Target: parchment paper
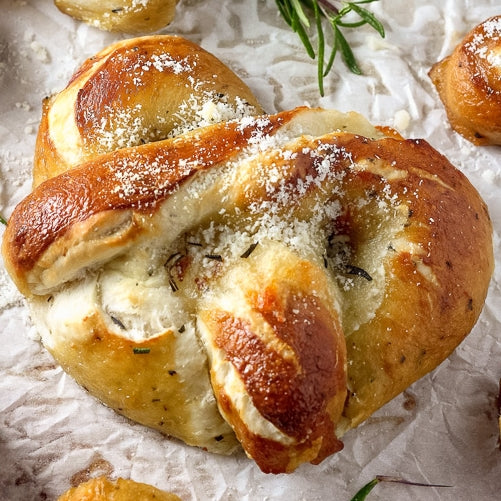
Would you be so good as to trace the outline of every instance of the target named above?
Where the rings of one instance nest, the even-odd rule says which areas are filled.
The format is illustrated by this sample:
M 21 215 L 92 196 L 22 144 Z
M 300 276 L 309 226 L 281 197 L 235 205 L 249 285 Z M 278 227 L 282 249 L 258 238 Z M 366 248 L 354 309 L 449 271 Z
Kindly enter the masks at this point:
M 374 123 L 396 127 L 404 136 L 426 139 L 466 174 L 488 203 L 493 224 L 497 267 L 482 316 L 470 336 L 450 358 L 344 438 L 345 450 L 317 466 L 305 465 L 292 475 L 265 475 L 242 454 L 232 457 L 219 457 L 163 437 L 129 421 L 100 404 L 66 376 L 39 343 L 22 300 L 0 266 L 0 500 L 53 500 L 71 485 L 99 474 L 131 478 L 175 492 L 185 500 L 347 500 L 377 474 L 401 476 L 413 481 L 447 484 L 448 488 L 412 487 L 380 483 L 368 498 L 375 500 L 501 500 L 501 452 L 498 445 L 496 401 L 501 373 L 501 278 L 499 269 L 501 220 L 501 147 L 474 147 L 450 129 L 443 107 L 426 73 L 434 62 L 446 55 L 474 25 L 501 11 L 500 0 L 381 0 L 369 6 L 387 28 L 385 41 L 368 27 L 348 35 L 365 75 L 353 76 L 339 59 L 326 82 L 326 97 L 318 97 L 315 62 L 308 59 L 297 37 L 283 23 L 272 0 L 180 0 L 175 21 L 164 32 L 182 34 L 220 57 L 249 84 L 267 111 L 273 112 L 305 104 L 362 112 Z M 13 208 L 30 189 L 30 170 L 42 98 L 63 88 L 73 71 L 83 60 L 124 35 L 110 35 L 61 15 L 50 0 L 0 0 L 0 212 L 8 218 Z

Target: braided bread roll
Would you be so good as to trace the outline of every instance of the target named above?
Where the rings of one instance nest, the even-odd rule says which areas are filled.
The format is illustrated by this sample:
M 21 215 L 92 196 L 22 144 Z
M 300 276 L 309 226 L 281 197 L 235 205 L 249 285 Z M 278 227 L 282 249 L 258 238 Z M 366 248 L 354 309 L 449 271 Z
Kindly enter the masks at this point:
M 38 140 L 33 192 L 15 208 L 3 237 L 2 250 L 7 270 L 27 300 L 45 346 L 67 372 L 98 399 L 127 417 L 191 444 L 219 453 L 232 453 L 240 444 L 264 472 L 290 472 L 305 462 L 317 463 L 342 448 L 341 436 L 446 358 L 472 328 L 481 312 L 493 267 L 491 226 L 486 206 L 467 179 L 424 141 L 390 137 L 358 115 L 319 109 L 300 108 L 275 115 L 243 116 L 207 125 L 205 113 L 221 104 L 245 102 L 248 113 L 260 109 L 249 90 L 226 68 L 218 68 L 226 78 L 214 77 L 213 59 L 184 40 L 153 37 L 119 44 L 84 63 L 66 90 L 46 103 Z M 210 99 L 158 133 L 129 134 L 123 145 L 116 137 L 115 110 L 136 108 L 131 86 L 143 92 L 145 116 L 160 127 L 156 109 L 185 110 L 154 90 L 160 87 L 170 95 L 169 81 L 185 81 L 182 96 L 186 101 L 208 81 Z M 176 47 L 184 47 L 196 71 L 169 71 Z M 134 73 L 130 82 L 124 74 L 141 64 L 148 76 Z M 192 130 L 177 134 L 187 121 Z M 221 93 L 217 86 L 234 82 Z
M 178 0 L 54 0 L 54 4 L 63 13 L 100 29 L 115 32 L 123 32 L 136 34 L 151 33 L 165 27 L 173 20 Z
M 429 72 L 429 76 L 436 87 L 440 97 L 445 106 L 448 118 L 454 130 L 476 145 L 501 145 L 501 16 L 495 16 L 488 19 L 471 30 L 455 49 L 452 54 L 434 65 Z
M 167 140 L 105 154 L 42 183 L 15 210 L 6 229 L 2 248 L 6 265 L 17 286 L 27 296 L 44 343 L 63 367 L 93 394 L 123 414 L 189 442 L 217 452 L 230 452 L 235 444 L 229 424 L 249 455 L 267 472 L 289 472 L 305 461 L 316 463 L 341 448 L 340 436 L 441 362 L 471 330 L 481 311 L 493 266 L 491 227 L 485 204 L 465 177 L 425 142 L 386 138 L 358 116 L 316 109 L 299 109 L 279 114 L 216 124 Z

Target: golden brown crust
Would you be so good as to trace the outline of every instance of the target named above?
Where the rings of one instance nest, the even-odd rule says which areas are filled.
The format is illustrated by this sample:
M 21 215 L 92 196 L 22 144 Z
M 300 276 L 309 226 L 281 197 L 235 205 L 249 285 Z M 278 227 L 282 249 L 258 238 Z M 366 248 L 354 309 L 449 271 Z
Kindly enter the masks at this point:
M 343 214 L 336 221 L 336 232 L 349 235 L 350 245 L 358 255 L 373 240 L 380 238 L 390 220 L 401 221 L 401 227 L 387 244 L 388 250 L 382 261 L 385 269 L 385 294 L 372 319 L 352 327 L 349 319 L 353 313 L 351 305 L 342 315 L 348 350 L 348 383 L 349 395 L 344 413 L 346 420 L 341 427 L 353 428 L 410 384 L 431 370 L 450 354 L 474 325 L 482 309 L 494 264 L 492 245 L 492 227 L 486 205 L 466 178 L 424 140 L 397 140 L 388 138 L 372 141 L 346 134 L 302 145 L 306 151 L 321 148 L 327 154 L 326 144 L 334 144 L 336 152 L 346 152 L 331 168 L 344 176 L 335 189 L 344 192 L 342 199 Z M 275 191 L 257 189 L 262 171 L 256 170 L 251 180 L 245 179 L 253 188 L 244 190 L 247 197 L 280 197 L 284 186 L 295 186 L 316 170 L 308 154 L 297 153 L 295 168 L 288 168 L 288 177 L 282 180 Z M 393 215 L 380 215 L 381 196 L 387 192 L 398 202 Z M 286 211 L 294 210 L 296 199 L 304 211 L 305 200 L 290 198 Z M 362 296 L 349 298 L 347 303 L 361 301 Z M 346 167 L 352 162 L 360 167 L 353 169 Z
M 445 106 L 450 123 L 455 130 L 475 145 L 501 145 L 501 16 L 495 16 L 488 19 L 471 30 L 450 55 L 434 65 L 429 72 L 430 78 L 436 87 L 440 97 Z
M 318 462 L 341 447 L 338 438 L 445 359 L 470 331 L 480 314 L 493 268 L 491 225 L 485 204 L 465 176 L 425 142 L 333 131 L 338 115 L 327 111 L 303 109 L 218 124 L 173 139 L 103 156 L 39 185 L 16 209 L 4 234 L 3 252 L 8 268 L 18 286 L 40 304 L 41 316 L 56 333 L 42 336 L 55 344 L 68 342 L 57 334 L 59 325 L 50 326 L 56 314 L 40 292 L 64 298 L 95 276 L 103 311 L 114 311 L 104 297 L 104 279 L 114 282 L 110 297 L 124 289 L 130 297 L 122 313 L 140 318 L 146 312 L 133 291 L 148 281 L 150 268 L 156 265 L 155 283 L 162 283 L 155 304 L 184 311 L 186 317 L 197 318 L 197 331 L 207 349 L 213 386 L 219 408 L 246 449 L 264 471 L 291 471 L 304 461 Z M 260 243 L 249 258 L 238 245 L 239 237 Z M 119 254 L 106 254 L 102 244 L 114 237 Z M 82 255 L 93 249 L 99 256 L 88 262 L 77 251 L 83 241 Z M 137 337 L 124 322 L 122 337 Z M 118 364 L 108 378 L 131 368 Z M 66 215 L 50 222 L 52 208 Z M 66 356 L 64 347 L 52 350 L 58 359 Z M 67 365 L 69 372 L 78 361 L 70 354 Z M 250 371 L 257 361 L 266 374 Z M 219 230 L 225 238 L 213 236 Z
M 71 488 L 59 497 L 57 501 L 150 501 L 154 500 L 159 501 L 182 501 L 177 495 L 158 489 L 153 486 L 128 479 L 119 478 L 116 480 L 110 480 L 105 477 L 98 477 Z
M 67 250 L 77 243 L 73 237 L 65 246 L 63 238 L 75 224 L 90 222 L 78 228 L 78 239 L 82 240 L 86 234 L 95 235 L 95 225 L 93 217 L 100 215 L 105 222 L 112 218 L 111 226 L 119 213 L 126 213 L 150 215 L 155 212 L 159 202 L 163 201 L 183 182 L 198 172 L 232 159 L 248 142 L 256 130 L 252 127 L 239 127 L 238 123 L 226 123 L 202 134 L 186 135 L 184 140 L 171 139 L 138 147 L 132 150 L 124 149 L 98 157 L 94 160 L 46 181 L 21 202 L 11 216 L 3 241 L 4 254 L 7 258 L 6 266 L 22 292 L 29 295 L 28 276 L 52 245 L 56 245 L 56 255 L 63 254 L 56 241 Z M 260 129 L 260 134 L 271 134 L 294 115 L 290 112 L 269 118 Z M 138 234 L 141 225 L 131 214 L 128 218 L 134 237 Z M 126 231 L 121 240 L 129 239 L 131 233 Z M 187 167 L 179 168 L 180 164 Z
M 176 36 L 158 35 L 125 40 L 113 44 L 83 63 L 74 75 L 65 89 L 56 96 L 45 99 L 35 152 L 33 175 L 35 186 L 47 179 L 91 159 L 96 155 L 113 151 L 121 147 L 133 146 L 167 138 L 187 129 L 245 115 L 262 113 L 262 109 L 250 90 L 233 72 L 214 56 L 188 40 Z
M 47 348 L 59 362 L 64 370 L 92 395 L 117 412 L 136 422 L 157 430 L 167 436 L 174 437 L 188 444 L 204 448 L 213 452 L 224 453 L 234 452 L 238 444 L 231 430 L 219 416 L 208 415 L 214 410 L 191 405 L 195 392 L 192 387 L 192 378 L 196 378 L 196 358 L 191 359 L 192 369 L 181 366 L 176 350 L 179 343 L 177 339 L 184 333 L 170 330 L 145 340 L 133 340 L 125 339 L 110 329 L 98 313 L 84 317 L 80 332 L 91 332 L 90 336 L 75 336 L 70 343 L 64 339 Z M 196 416 L 188 418 L 191 407 L 196 407 L 198 411 L 207 413 L 206 429 L 201 434 Z M 112 321 L 120 326 L 120 319 L 112 316 Z
M 318 463 L 344 446 L 336 437 L 336 427 L 342 412 L 346 396 L 346 352 L 344 335 L 325 272 L 276 245 L 264 244 L 268 249 L 255 251 L 254 255 L 246 261 L 242 270 L 234 269 L 222 286 L 222 296 L 234 297 L 234 303 L 225 307 L 215 291 L 212 299 L 201 307 L 200 316 L 209 352 L 219 352 L 224 360 L 219 364 L 212 361 L 212 384 L 222 412 L 235 431 L 247 454 L 252 457 L 265 473 L 291 472 L 302 462 Z M 237 374 L 253 406 L 277 431 L 269 436 L 257 433 L 255 423 L 246 417 L 227 378 L 222 381 L 218 372 L 223 370 L 225 364 L 230 365 Z M 239 289 L 248 310 L 238 311 L 238 293 L 230 287 Z M 275 261 L 272 270 L 264 263 L 270 260 Z M 287 443 L 283 443 L 280 433 L 287 437 Z M 280 351 L 276 345 L 283 345 L 288 348 Z
M 103 30 L 116 32 L 137 33 L 151 33 L 168 25 L 174 18 L 176 5 L 179 0 L 151 0 L 139 2 L 135 0 L 54 0 L 54 4 L 62 12 L 79 20 Z
M 486 206 L 467 179 L 423 140 L 399 142 L 383 139 L 368 158 L 376 157 L 387 163 L 395 162 L 395 167 L 406 171 L 406 179 L 391 183 L 393 193 L 400 199 L 406 201 L 408 211 L 402 232 L 408 242 L 422 245 L 422 254 L 417 256 L 409 252 L 396 252 L 394 257 L 384 261 L 387 276 L 391 277 L 390 294 L 385 296 L 374 318 L 349 335 L 347 342 L 349 364 L 348 371 L 350 395 L 344 412 L 352 427 L 360 423 L 395 394 L 403 391 L 411 379 L 418 379 L 431 370 L 450 354 L 472 328 L 482 310 L 494 262 L 491 240 L 492 227 Z M 376 191 L 384 189 L 384 181 L 373 174 L 371 184 Z M 354 210 L 351 215 L 364 227 L 365 214 Z M 368 153 L 363 147 L 354 152 L 355 160 Z M 423 265 L 430 273 L 430 279 L 426 281 L 420 269 Z

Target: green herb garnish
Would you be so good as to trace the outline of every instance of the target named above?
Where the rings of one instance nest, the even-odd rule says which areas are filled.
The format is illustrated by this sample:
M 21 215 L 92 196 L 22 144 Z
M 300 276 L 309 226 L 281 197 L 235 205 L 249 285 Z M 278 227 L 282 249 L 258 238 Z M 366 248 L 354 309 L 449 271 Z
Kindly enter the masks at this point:
M 357 266 L 353 265 L 346 265 L 345 270 L 347 274 L 354 275 L 364 278 L 368 281 L 372 281 L 372 278 L 370 274 L 365 270 Z
M 448 485 L 434 484 L 423 483 L 411 482 L 407 480 L 397 477 L 378 475 L 372 480 L 361 488 L 350 501 L 364 501 L 368 495 L 372 490 L 375 486 L 381 482 L 385 482 L 398 483 L 407 485 L 427 487 L 452 487 Z
M 179 288 L 173 276 L 172 275 L 172 271 L 180 260 L 186 256 L 178 252 L 177 252 L 170 255 L 167 260 L 164 264 L 164 266 L 168 271 L 168 279 L 172 292 L 178 292 Z
M 7 221 L 0 213 L 0 223 L 4 225 L 7 225 Z
M 378 0 L 361 0 L 350 2 L 345 2 L 330 0 L 275 0 L 281 15 L 293 31 L 297 33 L 306 50 L 307 54 L 313 59 L 317 58 L 317 74 L 320 94 L 324 96 L 324 78 L 330 71 L 339 50 L 343 59 L 351 71 L 356 74 L 362 73 L 351 48 L 343 33 L 342 28 L 356 28 L 367 24 L 376 30 L 381 37 L 385 37 L 384 26 L 372 13 L 360 5 L 371 3 Z M 325 21 L 329 26 L 332 32 L 332 47 L 328 60 L 325 56 L 325 49 L 326 45 L 324 29 Z M 313 18 L 317 34 L 316 53 L 310 40 L 309 30 L 311 26 L 312 17 Z M 357 16 L 353 21 L 346 21 L 346 15 L 353 13 Z
M 179 288 L 177 284 L 174 279 L 170 276 L 169 277 L 168 281 L 172 291 L 173 292 L 175 293 L 176 292 L 180 289 Z
M 222 262 L 223 259 L 221 255 L 217 254 L 206 254 L 204 257 L 208 259 L 214 260 L 217 261 Z
M 243 258 L 248 258 L 256 248 L 258 244 L 258 242 L 254 242 L 256 243 L 251 244 L 247 250 L 239 257 Z
M 121 328 L 119 329 L 126 330 L 126 327 L 120 319 L 112 315 L 110 315 L 110 317 L 114 324 Z
M 134 347 L 133 349 L 133 353 L 136 354 L 146 354 L 150 353 L 150 348 L 140 347 Z

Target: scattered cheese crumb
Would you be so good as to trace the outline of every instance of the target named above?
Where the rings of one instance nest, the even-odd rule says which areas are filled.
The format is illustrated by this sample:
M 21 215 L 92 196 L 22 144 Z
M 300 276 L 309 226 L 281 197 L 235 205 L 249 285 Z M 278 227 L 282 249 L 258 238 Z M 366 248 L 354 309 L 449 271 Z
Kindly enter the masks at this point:
M 400 131 L 404 131 L 409 127 L 410 123 L 410 115 L 407 110 L 400 110 L 395 113 L 394 118 L 394 127 Z
M 16 102 L 15 105 L 16 108 L 21 109 L 25 111 L 31 111 L 32 107 L 31 106 L 28 102 L 24 101 L 25 102 Z
M 30 48 L 35 54 L 35 55 L 40 62 L 44 63 L 48 63 L 50 60 L 48 52 L 46 48 L 42 46 L 39 42 L 33 40 L 30 44 Z
M 497 184 L 499 177 L 492 169 L 486 169 L 482 171 L 482 176 L 484 180 L 491 184 Z

